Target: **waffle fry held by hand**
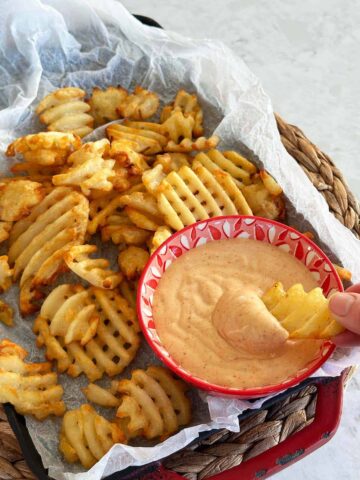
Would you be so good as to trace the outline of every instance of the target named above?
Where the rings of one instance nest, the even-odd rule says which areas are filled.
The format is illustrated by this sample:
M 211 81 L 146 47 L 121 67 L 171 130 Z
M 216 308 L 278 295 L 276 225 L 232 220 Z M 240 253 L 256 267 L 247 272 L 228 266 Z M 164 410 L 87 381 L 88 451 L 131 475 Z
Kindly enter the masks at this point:
M 263 295 L 262 299 L 268 309 L 272 314 L 290 334 L 290 338 L 298 339 L 303 338 L 329 338 L 342 332 L 344 329 L 332 316 L 328 306 L 328 301 L 323 294 L 321 288 L 317 287 L 306 294 L 301 284 L 296 284 L 285 291 L 281 282 L 277 282 Z
M 110 422 L 103 417 L 97 414 L 95 410 L 88 404 L 83 404 L 79 408 L 66 412 L 63 419 L 60 435 L 59 449 L 64 456 L 67 462 L 71 463 L 80 462 L 87 469 L 91 468 L 97 461 L 101 459 L 114 444 L 119 443 L 126 443 L 125 435 L 116 423 Z
M 110 264 L 108 260 L 104 259 L 90 259 L 89 254 L 96 252 L 98 248 L 94 245 L 78 245 L 72 247 L 65 253 L 64 258 L 65 262 L 70 269 L 76 274 L 87 281 L 92 285 L 100 288 L 113 289 L 120 283 L 123 277 L 121 273 L 113 271 L 108 268 Z
M 70 155 L 67 162 L 74 165 L 63 173 L 55 175 L 52 180 L 54 185 L 70 185 L 79 186 L 85 195 L 89 195 L 92 189 L 101 190 L 106 192 L 112 190 L 113 186 L 110 179 L 116 175 L 113 169 L 116 160 L 102 158 L 104 153 L 109 149 L 109 143 L 105 138 L 96 142 L 92 142 L 85 144 L 77 151 Z
M 37 335 L 37 345 L 46 347 L 46 358 L 56 361 L 59 372 L 66 372 L 74 378 L 84 372 L 91 382 L 100 379 L 104 373 L 111 376 L 121 373 L 134 358 L 140 345 L 139 328 L 134 310 L 130 307 L 125 299 L 115 292 L 92 287 L 86 290 L 82 286 L 65 284 L 57 287 L 48 295 L 34 324 L 34 331 Z M 86 308 L 87 315 L 83 314 Z M 90 306 L 94 307 L 91 311 Z
M 70 246 L 83 243 L 87 225 L 89 208 L 87 199 L 79 193 L 65 187 L 60 187 L 53 190 L 32 210 L 31 214 L 15 223 L 10 236 L 10 248 L 8 253 L 10 265 L 14 264 L 14 280 L 20 279 L 20 289 L 26 291 L 30 297 L 20 305 L 23 314 L 31 313 L 37 309 L 36 305 L 31 306 L 31 290 L 35 299 L 38 287 L 48 284 L 55 279 L 58 274 L 66 268 L 63 259 L 63 254 Z
M 41 122 L 47 125 L 47 130 L 52 131 L 73 133 L 82 138 L 93 130 L 94 118 L 88 113 L 91 107 L 84 100 L 86 92 L 80 88 L 70 87 L 65 87 L 54 91 L 44 97 L 37 107 L 36 112 Z
M 9 340 L 5 339 L 0 342 L 0 403 L 11 403 L 19 414 L 33 414 L 38 420 L 42 420 L 50 415 L 62 416 L 65 411 L 65 403 L 61 400 L 63 393 L 63 389 L 57 382 L 57 374 L 51 371 L 51 363 L 25 363 L 24 358 L 29 354 L 26 350 Z

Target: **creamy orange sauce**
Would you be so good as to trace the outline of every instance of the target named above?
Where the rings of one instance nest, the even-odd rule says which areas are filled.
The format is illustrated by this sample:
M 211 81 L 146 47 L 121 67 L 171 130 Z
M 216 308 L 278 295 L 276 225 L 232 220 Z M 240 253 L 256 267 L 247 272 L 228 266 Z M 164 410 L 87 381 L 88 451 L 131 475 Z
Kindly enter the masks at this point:
M 265 243 L 247 239 L 231 239 L 211 242 L 188 252 L 177 259 L 164 273 L 154 294 L 153 315 L 157 331 L 162 342 L 171 355 L 177 362 L 194 375 L 218 385 L 240 388 L 258 387 L 275 384 L 293 376 L 307 365 L 318 353 L 323 341 L 315 340 L 288 340 L 288 334 L 265 307 L 260 297 L 276 281 L 281 281 L 286 289 L 295 283 L 302 283 L 306 292 L 317 286 L 311 274 L 300 261 L 278 248 Z

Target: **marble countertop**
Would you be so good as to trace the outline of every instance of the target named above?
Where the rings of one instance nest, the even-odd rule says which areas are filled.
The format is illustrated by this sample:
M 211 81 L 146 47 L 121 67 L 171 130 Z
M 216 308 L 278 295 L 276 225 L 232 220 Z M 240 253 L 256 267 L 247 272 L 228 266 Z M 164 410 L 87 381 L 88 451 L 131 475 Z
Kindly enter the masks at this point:
M 360 162 L 358 152 L 360 144 L 360 66 L 358 59 L 360 36 L 360 7 L 359 0 L 241 0 L 181 0 L 122 0 L 123 4 L 133 13 L 150 16 L 159 22 L 164 28 L 197 38 L 209 37 L 221 40 L 233 49 L 259 77 L 273 102 L 274 108 L 283 118 L 303 129 L 310 139 L 332 157 L 337 165 L 344 173 L 354 193 L 360 198 Z M 360 372 L 348 387 L 344 402 L 344 412 L 338 432 L 333 440 L 317 451 L 291 467 L 276 475 L 277 480 L 296 480 L 300 479 L 323 480 L 358 480 L 360 476 Z

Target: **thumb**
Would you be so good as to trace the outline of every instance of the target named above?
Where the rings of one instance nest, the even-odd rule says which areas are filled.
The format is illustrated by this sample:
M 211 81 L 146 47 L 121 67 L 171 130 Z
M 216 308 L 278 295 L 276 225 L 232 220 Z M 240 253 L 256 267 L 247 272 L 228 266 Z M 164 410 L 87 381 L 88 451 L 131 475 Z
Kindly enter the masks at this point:
M 330 298 L 329 303 L 329 307 L 333 315 L 339 323 L 343 325 L 347 329 L 357 334 L 360 334 L 360 294 L 354 293 L 338 293 Z

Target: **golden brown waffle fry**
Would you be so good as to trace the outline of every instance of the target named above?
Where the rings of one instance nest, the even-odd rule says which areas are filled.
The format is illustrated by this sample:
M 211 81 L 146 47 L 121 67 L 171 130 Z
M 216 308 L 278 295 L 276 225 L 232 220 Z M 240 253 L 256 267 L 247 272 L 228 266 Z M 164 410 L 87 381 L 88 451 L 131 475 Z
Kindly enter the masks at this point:
M 111 408 L 116 407 L 120 404 L 120 399 L 115 396 L 112 392 L 95 384 L 91 383 L 86 387 L 82 388 L 82 391 L 88 400 L 98 405 L 107 408 Z M 118 382 L 113 382 L 117 385 Z
M 106 133 L 108 137 L 112 142 L 115 141 L 124 140 L 131 142 L 133 150 L 138 153 L 141 153 L 147 155 L 152 155 L 161 152 L 168 141 L 167 137 L 154 131 L 136 128 L 132 128 L 122 124 L 111 124 L 106 129 Z
M 59 372 L 65 372 L 74 377 L 84 373 L 91 382 L 101 378 L 104 373 L 111 376 L 121 373 L 134 358 L 140 343 L 139 328 L 134 310 L 130 307 L 125 299 L 115 292 L 92 287 L 86 290 L 79 285 L 71 285 L 65 284 L 57 287 L 48 295 L 34 324 L 34 331 L 37 335 L 37 343 L 39 347 L 45 346 L 47 359 L 56 361 Z M 83 315 L 82 310 L 90 305 L 95 306 L 95 310 L 89 313 L 87 318 L 90 330 L 86 338 L 86 343 L 68 338 L 67 333 L 72 331 L 71 325 L 75 322 L 81 324 Z M 98 319 L 95 333 L 93 329 L 93 313 Z M 67 339 L 71 343 L 66 343 Z
M 112 141 L 111 146 L 110 152 L 109 154 L 111 158 L 115 159 L 119 167 L 125 167 L 129 175 L 138 175 L 150 167 L 145 160 L 142 154 L 137 153 L 138 144 L 134 141 L 124 139 Z
M 121 294 L 132 308 L 136 309 L 136 305 L 137 287 L 138 286 L 136 281 L 130 281 L 124 280 L 120 285 L 119 290 Z
M 108 159 L 104 159 L 102 155 L 106 152 L 110 144 L 105 138 L 96 142 L 91 142 L 83 145 L 80 149 L 69 156 L 68 163 L 74 165 L 69 168 L 63 173 L 55 175 L 52 180 L 54 185 L 68 185 L 79 186 L 85 195 L 89 195 L 92 189 L 101 190 L 106 192 L 112 190 L 113 186 L 110 180 L 116 175 L 113 169 L 116 160 Z
M 2 293 L 10 288 L 12 281 L 13 270 L 9 268 L 8 260 L 8 256 L 4 255 L 3 255 L 1 256 L 0 257 L 0 293 Z
M 132 223 L 128 217 L 116 216 L 110 216 L 108 219 L 108 223 L 101 230 L 101 237 L 103 241 L 107 241 L 111 240 L 115 245 L 122 244 L 140 246 L 147 242 L 151 235 L 149 231 L 138 227 Z M 123 217 L 125 221 L 123 223 L 118 220 L 123 220 Z
M 80 462 L 86 469 L 90 468 L 107 453 L 114 444 L 119 443 L 126 443 L 126 439 L 124 434 L 116 423 L 110 422 L 103 417 L 97 414 L 95 410 L 88 404 L 83 404 L 77 409 L 66 412 L 63 419 L 60 435 L 59 449 L 64 456 L 66 461 L 71 463 Z
M 126 119 L 121 123 L 124 125 L 131 128 L 136 129 L 144 130 L 148 130 L 152 131 L 161 135 L 164 135 L 164 130 L 162 125 L 158 123 L 149 122 L 133 121 Z
M 241 190 L 253 213 L 255 215 L 271 219 L 282 218 L 285 208 L 284 199 L 281 194 L 275 196 L 271 194 L 264 184 L 259 176 L 252 179 L 254 183 L 242 187 Z
M 20 153 L 24 156 L 25 161 L 33 164 L 46 166 L 53 165 L 60 165 L 64 163 L 68 155 L 73 151 L 81 147 L 81 141 L 79 137 L 70 133 L 54 132 L 39 132 L 41 133 L 31 134 L 17 139 L 7 147 L 6 156 L 13 156 Z
M 173 104 L 165 106 L 162 111 L 161 116 L 161 122 L 163 123 L 170 117 L 172 113 L 175 109 L 180 109 L 187 116 L 191 115 L 194 120 L 193 133 L 193 137 L 199 137 L 203 135 L 203 128 L 202 124 L 203 120 L 203 113 L 201 108 L 198 102 L 198 97 L 194 94 L 190 94 L 184 90 L 180 89 L 176 96 Z
M 25 288 L 29 295 L 33 289 L 52 282 L 57 275 L 66 268 L 63 259 L 63 253 L 72 246 L 83 243 L 87 226 L 89 208 L 87 199 L 79 193 L 65 187 L 59 187 L 50 192 L 38 205 L 34 207 L 30 215 L 15 223 L 10 236 L 9 263 L 14 265 L 14 280 L 20 278 L 20 288 Z M 22 303 L 31 303 L 31 299 L 27 298 L 27 302 Z M 22 313 L 27 314 L 24 310 Z
M 90 133 L 93 129 L 94 119 L 89 113 L 90 107 L 84 100 L 86 92 L 79 88 L 69 87 L 65 87 L 50 93 L 41 101 L 36 109 L 36 112 L 41 122 L 46 125 L 49 131 L 66 132 L 72 133 L 82 137 Z
M 185 396 L 186 387 L 185 383 L 180 380 L 174 378 L 171 373 L 164 368 L 159 366 L 151 366 L 144 370 L 134 370 L 130 380 L 119 380 L 117 389 L 119 393 L 123 395 L 117 414 L 119 418 L 127 420 L 126 430 L 131 434 L 135 432 L 150 439 L 160 436 L 163 439 L 176 432 L 180 427 L 189 423 L 191 418 L 190 405 L 189 399 Z
M 87 281 L 92 285 L 100 288 L 113 289 L 121 282 L 123 277 L 121 273 L 113 271 L 109 269 L 110 262 L 105 259 L 90 259 L 89 254 L 96 252 L 98 248 L 94 245 L 78 245 L 70 248 L 64 255 L 65 262 L 69 269 L 73 271 L 77 275 Z
M 1 243 L 7 240 L 9 237 L 12 226 L 12 223 L 10 222 L 6 222 L 0 221 L 0 243 Z
M 205 153 L 201 152 L 195 156 L 195 160 L 199 162 L 210 171 L 213 172 L 220 169 L 220 170 L 229 174 L 238 182 L 237 185 L 242 187 L 242 184 L 248 184 L 251 182 L 250 175 L 256 172 L 256 167 L 250 162 L 239 154 L 233 151 L 220 152 L 219 150 L 213 149 Z
M 242 214 L 251 215 L 252 213 L 243 195 L 229 175 L 220 171 L 211 172 L 204 167 L 201 163 L 194 161 L 192 169 L 186 166 L 180 168 L 178 172 L 171 172 L 166 178 L 162 180 L 157 192 L 157 197 L 159 209 L 163 214 L 165 219 L 165 223 L 175 230 L 178 230 L 197 221 L 220 215 Z
M 3 339 L 0 343 L 0 403 L 11 403 L 19 414 L 33 414 L 38 420 L 42 420 L 50 415 L 62 416 L 65 411 L 65 403 L 61 400 L 63 393 L 63 388 L 57 384 L 57 374 L 51 371 L 51 363 L 25 363 L 24 358 L 29 354 L 26 350 L 7 339 Z
M 163 225 L 163 217 L 157 205 L 156 199 L 148 193 L 138 192 L 134 192 L 132 193 L 123 195 L 121 201 L 121 205 L 125 207 L 124 210 L 131 221 L 136 226 L 145 230 L 155 231 L 160 225 Z
M 159 99 L 157 94 L 149 91 L 139 86 L 136 86 L 133 93 L 125 98 L 120 106 L 117 110 L 121 117 L 136 120 L 145 120 L 149 118 L 155 114 L 159 106 Z
M 277 196 L 281 195 L 283 191 L 279 184 L 264 170 L 261 170 L 259 173 L 265 187 L 271 195 L 276 196 Z
M 0 322 L 1 322 L 8 326 L 13 326 L 13 309 L 5 302 L 1 300 L 0 301 Z
M 156 165 L 161 165 L 165 174 L 169 173 L 172 171 L 176 171 L 180 168 L 185 165 L 190 167 L 193 159 L 190 155 L 182 153 L 166 153 L 161 155 L 157 155 L 153 167 L 158 166 Z
M 165 179 L 166 175 L 163 168 L 162 164 L 156 164 L 153 168 L 148 170 L 143 173 L 142 177 L 142 181 L 147 191 L 152 195 L 156 195 L 159 187 L 163 179 Z
M 187 139 L 191 140 L 193 135 L 194 120 L 192 116 L 185 116 L 179 107 L 178 107 L 173 110 L 171 114 L 168 118 L 162 125 L 164 133 L 169 137 L 171 141 L 177 144 L 183 139 Z
M 199 137 L 195 140 L 190 140 L 192 139 L 185 138 L 178 144 L 170 140 L 164 148 L 164 152 L 174 152 L 185 153 L 193 151 L 208 150 L 216 147 L 220 140 L 218 136 L 214 135 L 208 138 L 204 137 Z
M 87 102 L 91 106 L 90 114 L 94 119 L 96 127 L 119 118 L 119 115 L 117 111 L 121 106 L 122 103 L 126 98 L 128 94 L 125 88 L 109 86 L 105 90 L 95 87 L 90 98 Z
M 10 181 L 4 184 L 0 185 L 0 221 L 10 222 L 19 220 L 29 214 L 32 207 L 38 204 L 42 200 L 45 195 L 45 191 L 40 183 L 20 179 L 18 180 Z
M 173 232 L 166 226 L 160 226 L 155 232 L 149 243 L 150 252 L 151 254 L 165 241 L 171 236 Z
M 332 316 L 328 305 L 328 301 L 324 296 L 321 288 L 317 287 L 306 293 L 301 284 L 296 284 L 285 291 L 281 282 L 277 282 L 263 295 L 262 299 L 268 309 L 280 323 L 289 333 L 291 338 L 329 338 L 342 332 L 344 329 Z
M 140 276 L 149 258 L 149 253 L 144 249 L 139 247 L 133 246 L 129 246 L 124 250 L 120 252 L 118 259 L 119 266 L 121 270 L 128 280 L 132 280 Z

